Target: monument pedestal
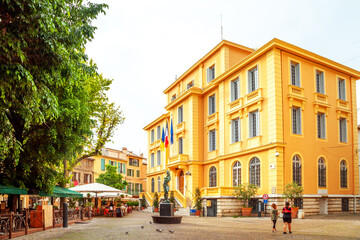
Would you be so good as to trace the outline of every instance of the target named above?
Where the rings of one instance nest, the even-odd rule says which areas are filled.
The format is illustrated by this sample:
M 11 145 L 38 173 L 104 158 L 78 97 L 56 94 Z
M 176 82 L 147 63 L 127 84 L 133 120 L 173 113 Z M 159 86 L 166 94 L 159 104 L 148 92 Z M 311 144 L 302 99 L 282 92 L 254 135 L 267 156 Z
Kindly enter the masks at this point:
M 174 204 L 172 203 L 160 203 L 160 216 L 152 216 L 153 220 L 154 223 L 165 224 L 177 224 L 181 223 L 182 216 L 174 216 Z

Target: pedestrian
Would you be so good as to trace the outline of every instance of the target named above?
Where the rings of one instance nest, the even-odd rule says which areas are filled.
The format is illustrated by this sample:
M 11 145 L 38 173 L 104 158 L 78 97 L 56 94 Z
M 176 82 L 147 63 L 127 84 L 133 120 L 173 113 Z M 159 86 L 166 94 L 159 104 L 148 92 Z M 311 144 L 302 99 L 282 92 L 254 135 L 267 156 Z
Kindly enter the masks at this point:
M 285 206 L 282 210 L 283 216 L 284 227 L 284 231 L 283 234 L 287 234 L 286 231 L 286 227 L 287 225 L 290 234 L 292 233 L 291 230 L 291 210 L 292 210 L 290 206 L 290 204 L 291 203 L 287 202 L 286 201 Z
M 279 214 L 277 209 L 277 205 L 274 203 L 270 206 L 274 209 L 271 212 L 271 219 L 273 223 L 273 227 L 272 231 L 273 233 L 276 232 L 276 224 L 278 217 Z

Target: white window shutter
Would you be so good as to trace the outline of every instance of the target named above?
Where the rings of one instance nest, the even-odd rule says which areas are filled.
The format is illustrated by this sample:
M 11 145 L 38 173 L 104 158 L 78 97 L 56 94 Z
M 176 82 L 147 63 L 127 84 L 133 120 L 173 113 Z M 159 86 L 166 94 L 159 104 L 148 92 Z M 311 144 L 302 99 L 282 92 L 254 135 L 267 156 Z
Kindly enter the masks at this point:
M 253 136 L 253 113 L 249 113 L 248 117 L 249 115 L 249 137 L 252 138 Z
M 255 112 L 256 116 L 256 136 L 260 135 L 260 130 L 259 132 L 260 128 L 260 124 L 259 115 L 259 111 L 257 111 Z
M 255 90 L 258 89 L 259 85 L 258 74 L 258 70 L 257 66 L 254 70 L 255 84 Z
M 301 129 L 302 131 L 301 126 L 301 108 L 297 108 L 296 114 L 297 116 L 296 115 L 297 119 L 297 133 L 300 134 L 301 134 Z
M 300 87 L 300 64 L 298 64 L 300 63 L 296 64 L 295 68 L 296 78 L 296 86 Z

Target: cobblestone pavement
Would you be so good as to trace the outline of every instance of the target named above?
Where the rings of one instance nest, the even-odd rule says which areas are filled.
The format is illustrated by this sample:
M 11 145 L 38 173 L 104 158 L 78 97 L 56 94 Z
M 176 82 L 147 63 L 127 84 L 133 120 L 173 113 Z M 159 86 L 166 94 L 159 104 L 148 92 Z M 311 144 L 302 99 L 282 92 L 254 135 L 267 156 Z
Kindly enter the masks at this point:
M 70 225 L 67 229 L 61 228 L 53 229 L 18 238 L 16 239 L 83 239 L 87 240 L 104 239 L 135 239 L 139 240 L 146 239 L 250 239 L 360 239 L 360 214 L 335 215 L 321 216 L 312 216 L 305 219 L 293 219 L 292 228 L 293 233 L 284 235 L 282 231 L 283 224 L 280 218 L 277 224 L 277 233 L 271 233 L 272 223 L 270 218 L 244 218 L 240 217 L 236 218 L 232 217 L 215 218 L 193 217 L 183 217 L 181 224 L 170 225 L 166 224 L 150 224 L 152 213 L 134 212 L 124 218 L 111 218 L 101 217 L 95 218 L 87 223 Z M 156 229 L 164 229 L 160 233 Z M 173 234 L 167 230 L 174 230 Z M 143 230 L 140 225 L 144 226 Z

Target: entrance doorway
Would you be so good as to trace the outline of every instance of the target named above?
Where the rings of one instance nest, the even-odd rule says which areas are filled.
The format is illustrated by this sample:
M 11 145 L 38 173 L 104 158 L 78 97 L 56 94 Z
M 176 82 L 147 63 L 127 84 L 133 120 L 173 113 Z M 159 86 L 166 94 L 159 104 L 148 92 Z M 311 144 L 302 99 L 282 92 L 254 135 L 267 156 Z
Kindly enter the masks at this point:
M 209 199 L 211 200 L 207 200 L 207 216 L 210 217 L 217 217 L 217 199 Z
M 328 199 L 326 198 L 319 198 L 319 214 L 328 214 Z
M 185 195 L 184 190 L 184 174 L 182 170 L 179 175 L 179 191 L 184 195 Z

